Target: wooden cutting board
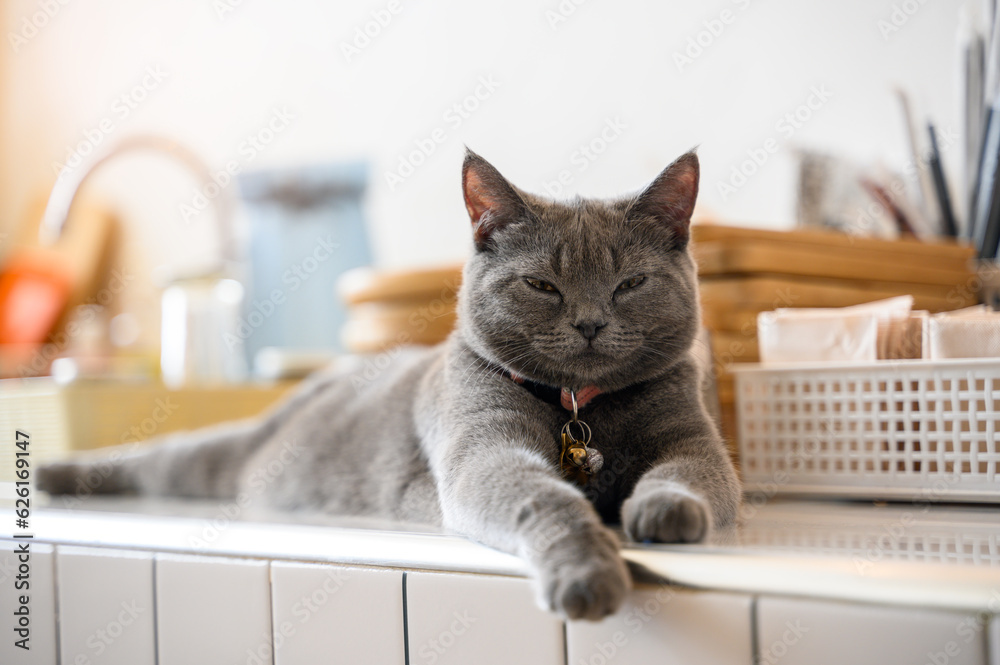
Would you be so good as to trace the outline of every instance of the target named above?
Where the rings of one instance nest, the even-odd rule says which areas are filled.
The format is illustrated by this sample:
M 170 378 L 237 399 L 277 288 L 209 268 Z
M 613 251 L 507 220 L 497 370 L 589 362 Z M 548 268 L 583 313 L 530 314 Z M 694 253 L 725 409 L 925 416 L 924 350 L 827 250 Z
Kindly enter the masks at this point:
M 702 306 L 702 321 L 704 326 L 714 331 L 724 331 L 756 335 L 758 309 L 744 309 L 731 307 L 709 306 Z
M 780 243 L 748 242 L 744 244 L 734 244 L 727 241 L 705 241 L 692 245 L 700 276 L 752 274 L 790 275 L 903 283 L 919 285 L 956 285 L 967 281 L 971 276 L 964 260 L 941 257 L 935 258 L 923 257 L 917 258 L 901 253 L 869 250 L 855 251 L 851 248 L 836 249 L 793 243 Z
M 705 242 L 723 242 L 738 246 L 759 243 L 772 247 L 819 248 L 827 252 L 828 261 L 837 256 L 849 256 L 858 258 L 902 260 L 931 259 L 941 266 L 958 269 L 965 268 L 974 255 L 974 248 L 967 244 L 948 240 L 937 240 L 933 242 L 923 242 L 912 239 L 888 240 L 855 236 L 831 231 L 815 230 L 800 230 L 780 231 L 716 225 L 694 225 L 691 231 L 694 245 Z
M 710 318 L 721 314 L 717 310 L 733 309 L 752 310 L 769 310 L 782 307 L 843 307 L 910 293 L 914 296 L 914 308 L 936 312 L 956 309 L 974 304 L 976 299 L 971 290 L 948 286 L 906 285 L 873 281 L 864 283 L 846 280 L 827 280 L 785 277 L 750 276 L 731 279 L 702 279 L 700 287 L 703 308 Z

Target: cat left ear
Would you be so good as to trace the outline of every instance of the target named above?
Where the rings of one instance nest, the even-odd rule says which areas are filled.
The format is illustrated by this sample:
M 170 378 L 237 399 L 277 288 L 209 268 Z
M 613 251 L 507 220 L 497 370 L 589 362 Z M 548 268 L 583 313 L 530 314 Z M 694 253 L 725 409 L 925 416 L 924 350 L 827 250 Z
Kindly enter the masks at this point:
M 670 232 L 675 245 L 680 248 L 686 247 L 690 234 L 690 222 L 698 192 L 700 172 L 698 156 L 692 150 L 678 158 L 661 172 L 657 177 L 639 196 L 629 211 L 629 216 L 638 215 L 651 217 L 660 225 Z
M 478 250 L 487 249 L 491 236 L 499 229 L 518 218 L 526 208 L 525 203 L 512 186 L 494 167 L 476 153 L 467 149 L 463 167 L 462 181 L 465 204 L 473 226 L 474 238 Z

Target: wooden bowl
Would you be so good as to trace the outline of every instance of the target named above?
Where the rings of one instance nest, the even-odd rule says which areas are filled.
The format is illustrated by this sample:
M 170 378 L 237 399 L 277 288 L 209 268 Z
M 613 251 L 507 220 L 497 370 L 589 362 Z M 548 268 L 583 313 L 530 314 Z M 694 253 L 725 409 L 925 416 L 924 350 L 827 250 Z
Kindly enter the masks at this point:
M 461 265 L 453 265 L 437 268 L 410 270 L 380 271 L 369 268 L 354 269 L 344 274 L 338 284 L 338 293 L 348 309 L 348 319 L 342 331 L 342 340 L 350 351 L 361 353 L 379 352 L 397 346 L 414 344 L 433 345 L 443 341 L 454 327 L 457 295 L 461 279 Z

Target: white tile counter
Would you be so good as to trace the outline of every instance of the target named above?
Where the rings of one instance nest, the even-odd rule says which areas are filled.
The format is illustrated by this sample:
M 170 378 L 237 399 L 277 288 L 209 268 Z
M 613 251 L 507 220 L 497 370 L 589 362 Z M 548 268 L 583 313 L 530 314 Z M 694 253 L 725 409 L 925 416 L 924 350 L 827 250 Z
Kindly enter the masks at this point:
M 623 551 L 641 582 L 618 614 L 600 623 L 564 623 L 535 607 L 524 565 L 516 558 L 428 528 L 314 516 L 259 515 L 231 520 L 220 505 L 91 498 L 71 510 L 53 504 L 32 513 L 32 651 L 16 650 L 7 627 L 0 648 L 1 663 L 239 663 L 277 665 L 304 663 L 568 663 L 575 665 L 646 663 L 834 663 L 939 662 L 1000 665 L 1000 626 L 1000 509 L 982 507 L 956 508 L 779 502 L 744 508 L 745 524 L 702 546 L 632 546 Z M 0 533 L 0 616 L 13 617 L 17 563 L 10 527 Z

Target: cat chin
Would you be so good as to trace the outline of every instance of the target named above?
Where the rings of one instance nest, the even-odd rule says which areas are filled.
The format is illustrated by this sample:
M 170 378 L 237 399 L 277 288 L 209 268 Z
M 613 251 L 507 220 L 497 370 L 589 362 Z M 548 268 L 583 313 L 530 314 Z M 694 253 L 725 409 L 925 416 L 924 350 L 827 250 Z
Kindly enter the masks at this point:
M 605 392 L 611 392 L 649 381 L 667 374 L 689 355 L 685 352 L 672 357 L 660 356 L 655 362 L 643 361 L 641 355 L 632 355 L 625 353 L 618 355 L 607 354 L 599 365 L 591 360 L 589 365 L 577 358 L 575 362 L 569 360 L 559 361 L 552 372 L 556 380 L 552 385 L 597 385 Z M 536 379 L 541 382 L 545 380 Z
M 535 367 L 533 373 L 524 373 L 514 370 L 519 375 L 538 383 L 555 387 L 597 385 L 603 392 L 612 392 L 629 386 L 647 379 L 648 377 L 633 376 L 628 372 L 622 372 L 622 367 L 582 368 L 578 370 L 567 364 L 563 364 L 557 369 L 540 368 Z
M 508 372 L 542 384 L 556 387 L 596 385 L 606 392 L 616 391 L 651 379 L 667 370 L 670 363 L 654 365 L 634 362 L 628 358 L 628 353 L 617 354 L 599 353 L 591 349 L 584 353 L 578 353 L 560 357 L 544 356 L 544 362 L 538 362 L 537 358 L 523 363 L 523 366 L 514 366 L 494 358 L 490 361 L 502 367 Z
M 551 367 L 541 366 L 537 363 L 529 363 L 523 367 L 510 365 L 506 363 L 493 361 L 497 365 L 503 368 L 508 374 L 520 377 L 536 383 L 554 387 L 596 385 L 607 391 L 606 386 L 618 383 L 613 381 L 608 381 L 610 370 L 600 371 L 592 367 L 577 369 L 565 362 L 558 363 Z M 631 382 L 627 382 L 618 387 L 623 387 Z

